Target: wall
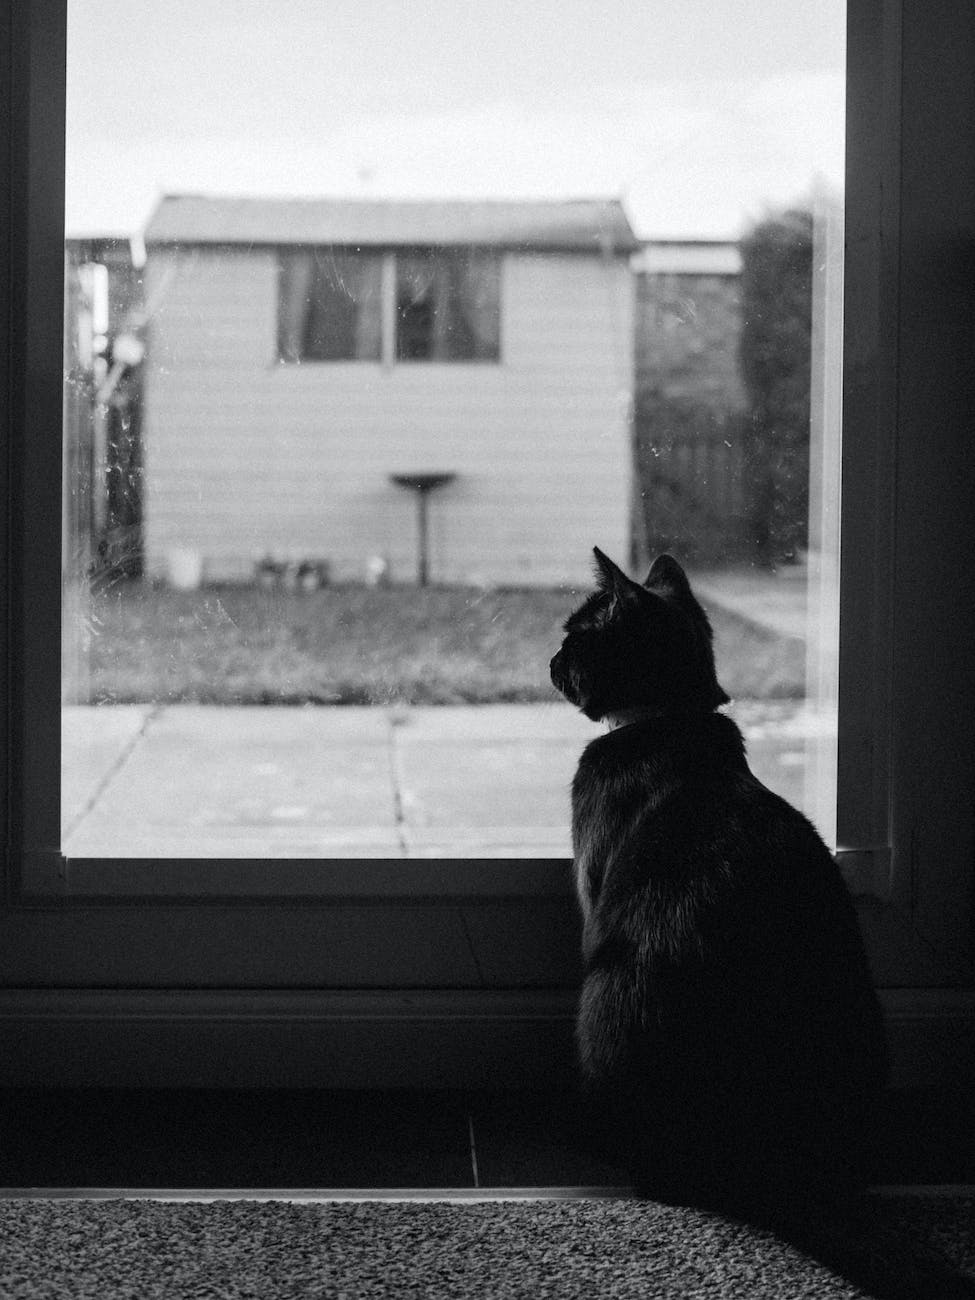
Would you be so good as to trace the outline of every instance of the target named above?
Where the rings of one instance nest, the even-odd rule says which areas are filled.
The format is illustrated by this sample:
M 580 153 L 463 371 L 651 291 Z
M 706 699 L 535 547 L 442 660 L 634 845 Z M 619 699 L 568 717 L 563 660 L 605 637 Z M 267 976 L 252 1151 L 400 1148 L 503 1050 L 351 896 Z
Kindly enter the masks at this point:
M 182 545 L 202 552 L 210 576 L 245 576 L 264 551 L 328 558 L 338 579 L 360 578 L 370 555 L 388 556 L 394 580 L 412 580 L 416 570 L 416 510 L 413 495 L 389 483 L 390 473 L 449 469 L 459 479 L 431 499 L 431 576 L 434 581 L 527 584 L 588 582 L 592 544 L 625 558 L 629 530 L 633 314 L 631 277 L 625 264 L 569 255 L 506 255 L 502 270 L 502 360 L 500 364 L 277 363 L 276 353 L 276 258 L 274 250 L 150 249 L 146 296 L 159 304 L 150 325 L 145 424 L 147 566 L 151 575 L 163 572 L 168 550 Z

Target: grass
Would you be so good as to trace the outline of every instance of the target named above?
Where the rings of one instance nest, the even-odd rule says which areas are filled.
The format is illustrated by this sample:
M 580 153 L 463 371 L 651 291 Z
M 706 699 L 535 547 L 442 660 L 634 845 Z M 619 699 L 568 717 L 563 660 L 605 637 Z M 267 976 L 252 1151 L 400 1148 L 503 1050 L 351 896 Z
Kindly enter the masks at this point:
M 441 704 L 548 701 L 558 698 L 548 679 L 548 662 L 561 640 L 562 623 L 581 598 L 579 593 L 564 589 L 536 590 L 336 586 L 309 593 L 241 586 L 212 587 L 186 594 L 146 583 L 120 581 L 96 590 L 83 617 L 79 698 L 95 703 L 189 702 L 223 704 Z M 792 698 L 803 694 L 804 652 L 801 641 L 777 636 L 733 614 L 715 610 L 712 616 L 720 680 L 734 698 Z

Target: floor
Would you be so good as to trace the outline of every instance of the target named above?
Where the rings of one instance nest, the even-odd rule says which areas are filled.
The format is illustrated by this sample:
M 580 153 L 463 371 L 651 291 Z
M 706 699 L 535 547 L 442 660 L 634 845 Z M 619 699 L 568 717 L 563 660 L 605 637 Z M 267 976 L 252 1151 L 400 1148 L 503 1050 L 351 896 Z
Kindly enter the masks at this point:
M 626 1186 L 625 1175 L 586 1149 L 574 1103 L 568 1096 L 514 1092 L 239 1092 L 16 1089 L 0 1091 L 0 1188 L 340 1189 L 359 1188 L 609 1188 Z M 975 1184 L 975 1111 L 971 1097 L 906 1091 L 888 1097 L 884 1107 L 875 1181 L 880 1184 Z

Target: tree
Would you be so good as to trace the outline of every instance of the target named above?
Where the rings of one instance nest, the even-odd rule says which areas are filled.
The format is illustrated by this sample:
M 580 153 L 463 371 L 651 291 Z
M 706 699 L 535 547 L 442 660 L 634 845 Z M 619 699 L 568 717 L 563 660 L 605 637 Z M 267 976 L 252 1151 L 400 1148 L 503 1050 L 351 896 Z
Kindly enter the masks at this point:
M 794 561 L 808 540 L 811 306 L 813 223 L 811 212 L 797 209 L 769 216 L 756 224 L 742 240 L 742 327 L 739 358 L 748 401 L 745 465 L 749 494 L 749 526 L 758 556 L 769 565 Z

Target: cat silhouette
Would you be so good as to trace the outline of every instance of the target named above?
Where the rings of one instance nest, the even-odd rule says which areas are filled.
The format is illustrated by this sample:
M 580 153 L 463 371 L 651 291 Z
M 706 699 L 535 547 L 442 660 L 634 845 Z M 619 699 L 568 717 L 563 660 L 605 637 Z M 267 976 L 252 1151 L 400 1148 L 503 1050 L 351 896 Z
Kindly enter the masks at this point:
M 659 1200 L 781 1219 L 856 1191 L 865 1181 L 865 1133 L 888 1070 L 883 1017 L 871 980 L 855 909 L 836 863 L 810 821 L 752 775 L 739 728 L 718 708 L 729 700 L 717 681 L 710 624 L 677 560 L 662 554 L 640 585 L 596 548 L 597 585 L 565 625 L 565 640 L 550 664 L 553 684 L 591 719 L 607 721 L 610 729 L 584 748 L 572 786 L 572 831 L 576 888 L 582 915 L 584 976 L 575 1028 L 583 1093 L 603 1149 L 627 1167 L 638 1191 Z

